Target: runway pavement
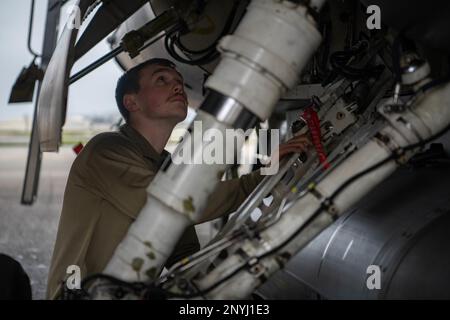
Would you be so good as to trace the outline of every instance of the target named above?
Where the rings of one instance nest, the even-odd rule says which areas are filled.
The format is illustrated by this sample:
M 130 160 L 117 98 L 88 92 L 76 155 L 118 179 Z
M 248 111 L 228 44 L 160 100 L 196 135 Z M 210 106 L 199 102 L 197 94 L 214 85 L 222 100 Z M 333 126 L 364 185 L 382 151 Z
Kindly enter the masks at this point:
M 31 206 L 20 205 L 20 200 L 27 155 L 27 147 L 0 147 L 0 251 L 11 256 L 21 263 L 30 278 L 33 292 L 33 299 L 44 299 L 49 264 L 56 235 L 58 221 L 62 202 L 62 198 L 68 173 L 75 155 L 71 148 L 62 148 L 59 153 L 45 153 L 43 157 L 42 168 L 37 201 Z
M 33 299 L 45 299 L 45 295 L 48 272 L 51 256 L 55 240 L 65 186 L 70 167 L 75 158 L 75 154 L 70 147 L 62 147 L 58 153 L 44 153 L 37 201 L 31 206 L 25 206 L 20 204 L 21 193 L 27 155 L 27 147 L 0 147 L 0 252 L 9 255 L 21 263 L 30 278 L 33 294 Z M 203 245 L 212 235 L 210 224 L 208 223 L 196 227 L 200 242 Z

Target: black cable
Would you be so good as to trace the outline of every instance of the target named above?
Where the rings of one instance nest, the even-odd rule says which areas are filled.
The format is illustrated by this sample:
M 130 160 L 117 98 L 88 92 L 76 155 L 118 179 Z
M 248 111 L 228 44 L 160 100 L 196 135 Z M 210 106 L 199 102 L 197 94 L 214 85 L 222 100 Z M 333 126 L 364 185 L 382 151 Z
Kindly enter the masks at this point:
M 369 45 L 367 41 L 361 41 L 349 49 L 345 51 L 338 51 L 331 54 L 330 59 L 330 64 L 333 70 L 337 72 L 350 79 L 356 79 L 367 78 L 373 76 L 377 76 L 384 70 L 384 66 L 379 66 L 358 68 L 348 65 L 351 58 L 360 56 L 367 50 Z
M 34 14 L 34 8 L 35 0 L 31 0 L 31 9 L 29 23 L 28 33 L 27 46 L 29 51 L 34 57 L 35 60 L 37 57 L 41 57 L 41 55 L 35 52 L 34 51 L 31 46 L 31 39 L 33 26 Z
M 85 291 L 87 291 L 86 289 L 86 285 L 91 282 L 95 280 L 101 279 L 102 280 L 106 280 L 114 284 L 121 286 L 126 287 L 134 291 L 137 290 L 142 290 L 145 285 L 145 283 L 141 282 L 130 282 L 124 281 L 112 276 L 105 274 L 93 274 L 89 276 L 85 278 L 84 278 L 81 284 L 81 289 Z
M 219 52 L 215 49 L 198 58 L 194 59 L 185 59 L 179 55 L 176 51 L 175 46 L 175 39 L 179 36 L 177 35 L 173 35 L 166 38 L 165 44 L 166 45 L 166 49 L 168 45 L 168 50 L 172 57 L 174 57 L 177 61 L 188 64 L 192 65 L 205 64 L 210 62 L 217 58 L 219 56 Z
M 362 177 L 379 168 L 390 161 L 400 158 L 407 151 L 422 147 L 434 140 L 440 137 L 450 130 L 450 124 L 437 133 L 426 139 L 408 146 L 395 149 L 388 157 L 346 180 L 341 186 L 337 188 L 329 198 L 325 200 L 315 212 L 306 220 L 304 224 L 293 233 L 290 237 L 274 248 L 258 256 L 249 258 L 246 263 L 243 264 L 224 278 L 218 281 L 209 287 L 191 294 L 179 294 L 165 290 L 165 297 L 168 298 L 186 298 L 185 299 L 204 296 L 219 286 L 245 268 L 250 266 L 250 262 L 256 258 L 258 260 L 262 259 L 270 255 L 284 247 L 296 237 L 325 209 L 329 206 L 336 197 L 350 185 L 357 180 Z M 99 274 L 95 274 L 84 279 L 82 283 L 82 288 L 84 291 L 85 284 L 97 278 L 101 278 L 126 287 L 136 290 L 137 286 L 145 286 L 145 284 L 141 282 L 129 283 L 107 275 Z
M 327 208 L 329 203 L 351 184 L 360 178 L 379 168 L 390 161 L 397 159 L 403 155 L 407 151 L 422 147 L 434 140 L 440 137 L 450 130 L 450 124 L 446 126 L 446 127 L 430 137 L 417 143 L 401 148 L 396 149 L 390 156 L 346 180 L 341 186 L 336 189 L 326 202 L 323 202 L 319 208 L 308 218 L 306 222 L 287 239 L 276 247 L 261 255 L 253 258 L 262 259 L 271 254 L 279 250 L 285 246 L 302 232 L 323 210 Z M 168 292 L 168 297 L 172 296 L 179 298 L 191 298 L 206 294 L 216 288 L 249 265 L 247 263 L 238 268 L 225 278 L 220 280 L 210 287 L 197 293 L 188 295 L 176 294 Z
M 393 68 L 395 76 L 395 82 L 400 84 L 401 80 L 401 72 L 400 59 L 402 52 L 401 47 L 401 43 L 402 33 L 399 33 L 399 34 L 394 40 L 392 47 L 392 60 Z
M 338 65 L 336 66 L 343 74 L 356 79 L 363 78 L 377 77 L 384 71 L 385 67 L 382 65 L 368 66 L 364 66 L 360 68 L 354 67 L 347 64 L 352 56 L 357 58 L 357 60 L 360 60 L 366 52 L 370 49 L 370 45 L 368 41 L 362 40 L 361 42 L 355 45 L 357 47 L 352 50 L 352 53 L 354 54 L 345 56 L 345 55 L 339 57 L 339 52 L 337 52 L 335 56 L 342 59 L 338 60 Z M 378 45 L 377 43 L 374 46 L 375 49 Z M 329 62 L 337 62 L 333 60 Z M 371 62 L 368 60 L 367 64 Z
M 450 130 L 450 124 L 443 129 L 434 135 L 427 139 L 411 145 L 401 148 L 396 149 L 391 155 L 377 163 L 357 174 L 346 180 L 341 186 L 336 189 L 333 193 L 327 200 L 328 203 L 332 202 L 338 195 L 350 185 L 357 180 L 362 177 L 379 168 L 390 161 L 397 159 L 403 155 L 407 151 L 415 149 L 424 146 L 430 142 L 438 138 Z M 290 237 L 277 247 L 262 255 L 257 257 L 259 259 L 263 258 L 268 255 L 282 248 L 283 247 L 300 233 L 304 226 L 305 226 L 321 212 L 322 210 L 327 208 L 324 202 L 313 214 L 303 226 L 298 230 Z
M 259 260 L 264 258 L 281 249 L 301 233 L 322 211 L 329 206 L 323 202 L 319 208 L 308 218 L 302 226 L 293 233 L 290 237 L 274 248 L 259 256 L 249 258 L 246 263 L 243 264 L 224 278 L 218 281 L 209 287 L 191 294 L 180 294 L 165 290 L 165 298 L 182 298 L 186 299 L 204 296 L 231 278 L 245 268 L 250 266 L 249 262 L 255 258 Z M 333 193 L 329 198 L 327 202 L 331 202 L 344 190 L 350 185 L 357 180 L 382 166 L 388 162 L 399 158 L 407 151 L 421 147 L 438 138 L 450 130 L 450 124 L 443 129 L 429 138 L 414 144 L 401 148 L 396 149 L 390 156 L 359 173 L 350 178 L 346 181 L 337 189 Z M 130 283 L 126 282 L 113 277 L 101 274 L 95 274 L 82 281 L 82 290 L 88 281 L 89 282 L 97 278 L 102 278 L 135 290 L 137 285 L 146 285 L 142 282 Z
M 438 138 L 444 134 L 450 129 L 450 124 L 443 129 L 434 135 L 427 139 L 423 140 L 419 142 L 405 147 L 396 149 L 391 155 L 377 163 L 357 174 L 351 177 L 344 182 L 341 186 L 337 188 L 329 198 L 327 202 L 331 202 L 344 190 L 350 185 L 357 180 L 362 177 L 379 168 L 390 161 L 395 160 L 402 156 L 407 151 L 419 148 Z M 298 230 L 290 237 L 277 247 L 262 255 L 257 257 L 259 259 L 263 258 L 268 255 L 282 248 L 283 247 L 300 233 L 301 230 Z M 309 223 L 309 221 L 316 217 L 318 213 L 327 207 L 324 202 L 308 220 L 300 229 L 301 229 Z
M 217 44 L 220 39 L 231 31 L 231 27 L 237 11 L 237 9 L 239 5 L 239 1 L 235 0 L 234 1 L 234 3 L 227 20 L 219 35 L 213 43 L 206 48 L 199 50 L 192 50 L 185 47 L 181 42 L 179 37 L 176 38 L 175 43 L 182 51 L 191 54 L 200 54 L 211 51 L 211 50 L 215 50 Z
M 203 65 L 211 62 L 215 60 L 220 54 L 216 48 L 218 42 L 224 35 L 228 34 L 231 30 L 232 24 L 236 15 L 237 9 L 240 1 L 235 0 L 233 6 L 231 10 L 228 18 L 221 32 L 215 41 L 211 45 L 206 48 L 199 50 L 192 50 L 187 48 L 181 43 L 180 38 L 181 32 L 174 32 L 166 36 L 164 43 L 165 47 L 167 51 L 173 58 L 179 62 L 191 65 Z M 182 57 L 176 52 L 175 45 L 186 55 L 196 55 L 204 53 L 201 57 L 193 58 L 186 59 Z
M 227 276 L 209 287 L 209 288 L 190 294 L 179 294 L 168 291 L 166 291 L 166 296 L 169 298 L 182 298 L 186 299 L 193 298 L 206 295 L 208 293 L 216 288 L 226 281 L 231 278 L 236 274 L 243 269 L 248 266 L 248 262 L 247 262 L 235 270 Z
M 215 50 L 210 52 L 199 58 L 190 60 L 186 59 L 182 57 L 175 51 L 174 44 L 173 35 L 168 35 L 165 39 L 164 43 L 167 51 L 171 56 L 179 62 L 191 65 L 204 64 L 211 62 L 219 56 L 219 53 Z

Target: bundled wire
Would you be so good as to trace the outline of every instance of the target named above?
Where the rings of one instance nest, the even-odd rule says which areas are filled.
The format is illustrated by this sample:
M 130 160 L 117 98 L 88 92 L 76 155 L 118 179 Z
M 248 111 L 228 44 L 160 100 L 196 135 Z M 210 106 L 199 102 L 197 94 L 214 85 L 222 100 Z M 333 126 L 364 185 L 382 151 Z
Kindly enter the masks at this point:
M 190 31 L 187 26 L 184 26 L 183 30 L 179 30 L 169 33 L 166 37 L 164 43 L 166 50 L 173 58 L 179 62 L 191 65 L 203 65 L 214 61 L 220 54 L 216 48 L 218 41 L 224 36 L 232 32 L 232 26 L 237 10 L 240 1 L 235 0 L 227 20 L 221 32 L 214 42 L 206 48 L 198 50 L 193 50 L 188 48 L 181 43 L 180 37 Z M 175 46 L 184 54 L 190 59 L 187 59 L 181 56 L 177 51 Z M 191 58 L 191 56 L 196 56 L 195 58 Z
M 96 280 L 103 281 L 100 283 L 95 283 L 94 286 L 109 286 L 111 292 L 117 299 L 121 299 L 127 292 L 142 299 L 166 299 L 169 297 L 173 297 L 169 291 L 163 289 L 164 281 L 142 281 L 128 282 L 107 274 L 97 273 L 88 276 L 81 281 L 81 290 L 70 290 L 63 284 L 63 289 L 60 298 L 64 300 L 73 300 L 88 299 L 92 298 L 89 292 L 89 285 Z M 194 262 L 204 260 L 203 255 L 207 258 L 212 254 L 216 254 L 239 239 L 245 233 L 240 230 L 236 230 L 231 235 L 196 253 L 188 257 L 181 260 L 170 268 L 168 272 L 165 276 L 166 280 L 179 270 L 182 271 L 187 268 L 191 267 Z
M 319 207 L 305 222 L 302 226 L 297 229 L 294 233 L 281 243 L 267 252 L 255 257 L 250 257 L 228 275 L 205 289 L 189 294 L 176 293 L 157 287 L 152 283 L 136 282 L 127 282 L 114 277 L 102 274 L 95 274 L 88 277 L 82 281 L 81 290 L 84 294 L 84 297 L 88 297 L 86 285 L 96 279 L 106 280 L 117 286 L 125 288 L 141 297 L 154 299 L 181 298 L 186 299 L 199 297 L 203 297 L 208 293 L 215 289 L 244 269 L 252 266 L 256 262 L 280 250 L 299 235 L 313 221 L 325 210 L 332 201 L 350 185 L 362 177 L 376 170 L 389 162 L 401 158 L 406 152 L 423 147 L 432 141 L 440 137 L 450 130 L 450 125 L 449 125 L 429 138 L 414 144 L 401 148 L 396 149 L 391 155 L 359 173 L 346 180 L 342 185 L 338 187 L 328 199 L 325 199 Z
M 243 269 L 251 267 L 252 263 L 262 259 L 280 250 L 293 240 L 313 222 L 322 212 L 328 208 L 330 203 L 349 186 L 362 177 L 376 170 L 391 161 L 394 161 L 402 157 L 406 152 L 421 148 L 423 147 L 432 141 L 442 136 L 450 130 L 450 125 L 447 125 L 446 127 L 434 135 L 425 140 L 403 147 L 398 148 L 392 152 L 389 156 L 368 168 L 353 176 L 348 179 L 332 193 L 330 197 L 324 200 L 314 213 L 306 220 L 304 224 L 300 227 L 289 237 L 277 246 L 266 252 L 256 257 L 249 257 L 246 262 L 245 262 L 224 278 L 207 288 L 196 293 L 186 295 L 168 292 L 167 293 L 167 297 L 182 298 L 193 298 L 205 295 L 213 290 L 234 276 Z
M 345 51 L 338 51 L 331 54 L 330 59 L 330 63 L 333 70 L 338 73 L 350 79 L 355 80 L 369 77 L 373 76 L 377 76 L 384 68 L 383 66 L 365 67 L 362 68 L 352 67 L 351 64 L 358 60 L 367 50 L 369 46 L 368 41 L 361 41 L 349 49 Z
M 164 44 L 167 51 L 171 56 L 179 62 L 184 63 L 190 65 L 201 65 L 206 64 L 213 61 L 219 56 L 219 52 L 215 48 L 204 55 L 198 58 L 192 59 L 192 60 L 181 57 L 176 51 L 175 47 L 175 43 L 178 39 L 180 34 L 178 31 L 173 33 L 166 36 Z
M 328 162 L 326 153 L 322 143 L 320 123 L 317 113 L 314 109 L 315 104 L 314 103 L 305 109 L 301 116 L 306 122 L 308 126 L 311 135 L 312 141 L 318 156 L 319 161 L 324 169 L 328 169 L 330 166 L 329 162 Z

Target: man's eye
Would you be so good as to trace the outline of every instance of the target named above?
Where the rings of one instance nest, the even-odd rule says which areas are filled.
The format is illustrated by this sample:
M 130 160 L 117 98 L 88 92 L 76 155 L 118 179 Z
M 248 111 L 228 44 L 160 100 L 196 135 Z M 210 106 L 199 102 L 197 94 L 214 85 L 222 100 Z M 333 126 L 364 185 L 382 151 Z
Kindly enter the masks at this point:
M 157 78 L 157 82 L 167 83 L 165 82 L 167 82 L 165 77 L 164 76 L 160 76 Z

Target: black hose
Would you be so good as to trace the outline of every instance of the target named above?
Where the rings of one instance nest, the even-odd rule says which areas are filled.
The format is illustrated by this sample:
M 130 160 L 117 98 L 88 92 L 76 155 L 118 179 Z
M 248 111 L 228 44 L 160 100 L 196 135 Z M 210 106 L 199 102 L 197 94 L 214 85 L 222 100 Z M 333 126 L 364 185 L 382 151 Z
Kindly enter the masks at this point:
M 35 60 L 37 57 L 41 57 L 41 55 L 35 52 L 34 51 L 31 46 L 31 39 L 33 26 L 34 14 L 34 8 L 35 0 L 31 0 L 31 9 L 29 23 L 28 33 L 27 46 L 29 51 L 34 57 Z
M 181 32 L 174 32 L 170 34 L 166 37 L 164 42 L 166 50 L 173 58 L 179 62 L 191 65 L 203 65 L 212 62 L 220 55 L 216 48 L 218 42 L 222 37 L 231 32 L 233 22 L 235 18 L 238 6 L 239 6 L 239 1 L 235 0 L 233 6 L 231 10 L 228 18 L 221 32 L 215 41 L 210 45 L 206 48 L 199 50 L 192 50 L 187 48 L 182 44 L 180 40 Z M 191 59 L 187 59 L 182 57 L 176 52 L 175 45 L 184 53 L 188 55 L 196 55 L 203 54 L 202 56 L 195 58 Z
M 290 237 L 274 248 L 254 258 L 259 260 L 268 256 L 279 250 L 285 246 L 302 232 L 313 220 L 317 218 L 322 211 L 327 209 L 329 203 L 330 203 L 342 192 L 355 181 L 388 163 L 399 158 L 407 151 L 413 150 L 422 147 L 445 134 L 450 130 L 450 125 L 447 125 L 446 127 L 430 137 L 417 143 L 409 145 L 405 147 L 396 149 L 391 155 L 359 173 L 346 180 L 341 186 L 337 188 L 329 198 L 324 201 L 321 205 L 305 222 L 302 226 L 293 233 Z M 177 294 L 168 292 L 168 297 L 185 298 L 191 298 L 205 295 L 226 281 L 245 268 L 250 266 L 247 262 L 219 281 L 208 288 L 196 293 L 187 295 Z M 248 261 L 252 260 L 251 257 Z

